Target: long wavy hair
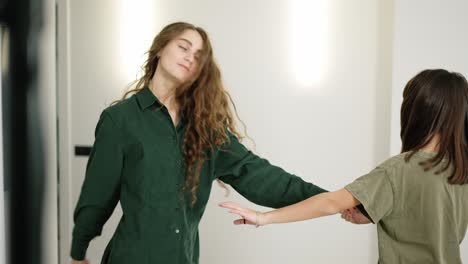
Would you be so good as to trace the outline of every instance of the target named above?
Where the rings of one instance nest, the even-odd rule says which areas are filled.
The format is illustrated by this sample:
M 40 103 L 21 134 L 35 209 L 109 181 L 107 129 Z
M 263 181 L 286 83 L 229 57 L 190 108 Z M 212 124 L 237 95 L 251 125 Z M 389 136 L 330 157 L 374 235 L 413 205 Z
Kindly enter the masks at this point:
M 147 59 L 142 68 L 142 77 L 135 81 L 136 86 L 125 93 L 121 101 L 130 95 L 148 87 L 155 73 L 159 60 L 158 53 L 172 40 L 187 30 L 193 30 L 199 33 L 203 41 L 203 46 L 200 57 L 198 70 L 193 80 L 178 87 L 175 92 L 175 99 L 180 107 L 180 113 L 187 122 L 187 126 L 183 141 L 183 152 L 185 161 L 186 175 L 185 183 L 181 191 L 191 190 L 192 206 L 197 202 L 197 191 L 200 181 L 200 172 L 204 163 L 212 154 L 215 149 L 230 141 L 229 132 L 240 139 L 242 135 L 236 130 L 233 110 L 238 117 L 236 109 L 231 97 L 224 87 L 222 81 L 220 69 L 215 61 L 211 44 L 207 33 L 201 28 L 185 22 L 178 22 L 165 26 L 155 37 L 147 54 Z M 226 188 L 222 182 L 218 181 L 221 186 Z
M 435 171 L 436 175 L 452 167 L 453 169 L 447 181 L 452 184 L 468 184 L 468 83 L 463 75 L 441 69 L 434 70 L 424 70 L 409 81 L 406 86 L 403 93 L 403 101 L 401 109 L 401 128 L 402 152 L 408 152 L 405 158 L 407 161 L 419 150 L 428 145 L 435 136 L 439 137 L 438 152 L 432 159 L 419 163 L 427 170 L 434 168 L 446 159 L 442 166 Z

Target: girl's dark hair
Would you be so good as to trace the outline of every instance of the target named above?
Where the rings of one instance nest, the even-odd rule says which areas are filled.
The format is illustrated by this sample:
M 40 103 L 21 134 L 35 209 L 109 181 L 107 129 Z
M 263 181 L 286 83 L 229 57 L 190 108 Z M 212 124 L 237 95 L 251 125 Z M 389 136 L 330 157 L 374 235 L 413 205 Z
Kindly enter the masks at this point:
M 438 152 L 434 157 L 421 163 L 425 170 L 433 169 L 445 159 L 449 162 L 443 162 L 441 167 L 435 173 L 440 173 L 450 168 L 454 168 L 447 181 L 452 184 L 468 184 L 468 83 L 463 75 L 441 69 L 423 70 L 408 82 L 403 93 L 403 101 L 401 109 L 401 126 L 402 152 L 409 152 L 406 157 L 407 161 L 419 150 L 429 144 L 434 137 L 439 137 Z

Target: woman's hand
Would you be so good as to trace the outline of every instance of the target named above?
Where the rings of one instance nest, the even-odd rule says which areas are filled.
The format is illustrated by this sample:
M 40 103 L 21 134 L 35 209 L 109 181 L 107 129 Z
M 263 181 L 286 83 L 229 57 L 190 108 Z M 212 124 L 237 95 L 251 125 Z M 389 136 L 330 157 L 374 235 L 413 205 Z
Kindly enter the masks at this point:
M 352 223 L 355 224 L 368 224 L 372 222 L 365 216 L 355 207 L 352 208 L 341 211 L 341 217 L 347 221 Z
M 260 212 L 252 210 L 251 209 L 242 207 L 236 203 L 232 202 L 224 202 L 219 204 L 219 206 L 225 208 L 229 209 L 229 213 L 236 214 L 240 216 L 242 218 L 234 220 L 233 224 L 238 225 L 247 224 L 251 225 L 255 225 L 256 227 L 261 226 L 266 224 L 264 220 L 264 215 Z
M 73 258 L 71 264 L 90 264 L 90 261 L 86 259 L 84 260 L 79 261 L 77 260 L 73 260 Z

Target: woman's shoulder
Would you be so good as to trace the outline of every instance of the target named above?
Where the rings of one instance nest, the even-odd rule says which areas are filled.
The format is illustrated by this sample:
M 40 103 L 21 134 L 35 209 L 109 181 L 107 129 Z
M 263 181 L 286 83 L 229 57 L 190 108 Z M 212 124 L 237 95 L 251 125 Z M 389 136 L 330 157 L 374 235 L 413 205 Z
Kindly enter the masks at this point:
M 136 114 L 137 106 L 135 98 L 135 94 L 131 96 L 122 100 L 117 101 L 113 103 L 102 111 L 102 115 L 107 115 L 117 123 L 122 123 L 123 121 L 133 117 Z

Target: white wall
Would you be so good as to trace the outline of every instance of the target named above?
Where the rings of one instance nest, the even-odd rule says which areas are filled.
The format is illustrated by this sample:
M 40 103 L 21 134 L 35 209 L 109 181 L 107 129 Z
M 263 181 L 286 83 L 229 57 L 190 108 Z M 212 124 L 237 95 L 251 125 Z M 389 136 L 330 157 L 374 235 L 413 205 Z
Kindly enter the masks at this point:
M 396 154 L 400 151 L 401 143 L 399 134 L 400 130 L 400 108 L 402 101 L 402 94 L 405 84 L 415 75 L 424 69 L 431 68 L 444 68 L 450 71 L 460 72 L 468 78 L 468 17 L 465 13 L 468 9 L 468 1 L 462 0 L 415 0 L 411 1 L 401 0 L 395 0 L 395 24 L 393 76 L 391 123 L 391 153 Z M 461 249 L 463 261 L 468 261 L 468 244 L 466 237 Z
M 395 28 L 393 65 L 392 114 L 391 152 L 394 154 L 399 152 L 401 145 L 399 134 L 400 122 L 399 110 L 402 102 L 402 94 L 405 84 L 415 75 L 422 70 L 430 68 L 443 68 L 461 73 L 468 78 L 468 17 L 465 13 L 468 9 L 468 0 L 415 0 L 411 1 L 395 0 Z

